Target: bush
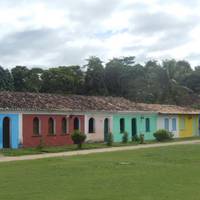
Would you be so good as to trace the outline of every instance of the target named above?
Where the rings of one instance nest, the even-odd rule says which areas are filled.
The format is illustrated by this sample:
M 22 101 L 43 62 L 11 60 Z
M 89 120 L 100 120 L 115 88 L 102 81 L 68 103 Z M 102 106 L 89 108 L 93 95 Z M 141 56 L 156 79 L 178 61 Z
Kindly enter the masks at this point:
M 43 138 L 44 137 L 41 137 L 38 145 L 37 148 L 39 151 L 42 151 L 45 146 L 45 142 Z
M 140 141 L 140 137 L 139 139 L 138 135 L 134 135 L 133 137 L 132 135 L 132 141 L 135 142 L 139 142 Z
M 126 132 L 124 132 L 122 137 L 122 141 L 123 143 L 127 143 L 128 141 L 128 133 Z
M 107 140 L 107 146 L 112 146 L 113 142 L 113 135 L 110 131 L 110 133 L 108 133 Z
M 157 131 L 153 134 L 157 141 L 164 141 L 169 140 L 173 138 L 173 134 L 170 132 L 166 130 L 162 129 L 161 129 Z
M 140 141 L 140 144 L 144 144 L 144 134 L 140 134 L 140 139 L 139 137 Z
M 82 144 L 83 144 L 86 138 L 86 135 L 78 130 L 76 130 L 72 133 L 71 138 L 73 140 L 74 144 L 77 144 L 77 146 L 80 150 L 82 148 Z

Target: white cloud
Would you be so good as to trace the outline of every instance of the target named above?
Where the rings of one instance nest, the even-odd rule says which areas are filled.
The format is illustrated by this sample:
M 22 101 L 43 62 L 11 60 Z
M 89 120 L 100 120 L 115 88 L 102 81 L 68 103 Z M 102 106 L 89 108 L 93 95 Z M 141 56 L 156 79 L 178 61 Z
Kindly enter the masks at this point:
M 119 56 L 133 55 L 137 57 L 140 62 L 150 58 L 155 59 L 173 58 L 180 59 L 186 59 L 194 65 L 200 64 L 199 56 L 198 52 L 200 41 L 199 37 L 200 29 L 199 21 L 200 17 L 199 11 L 200 5 L 199 1 L 195 0 L 188 1 L 184 0 L 168 0 L 164 1 L 158 0 L 79 0 L 74 1 L 68 0 L 36 0 L 28 2 L 24 0 L 0 0 L 0 65 L 11 67 L 15 65 L 39 65 L 50 66 L 55 65 L 82 64 L 87 57 L 93 55 L 98 56 L 104 60 Z

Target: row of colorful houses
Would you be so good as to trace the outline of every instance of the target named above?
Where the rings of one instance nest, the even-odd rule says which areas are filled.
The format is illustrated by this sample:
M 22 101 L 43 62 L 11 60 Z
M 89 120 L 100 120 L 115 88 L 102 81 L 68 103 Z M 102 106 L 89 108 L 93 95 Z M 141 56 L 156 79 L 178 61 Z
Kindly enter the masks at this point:
M 137 135 L 144 134 L 145 140 L 154 140 L 153 133 L 160 129 L 165 129 L 173 133 L 175 137 L 190 137 L 199 135 L 200 119 L 200 111 L 188 108 L 169 105 L 147 104 L 135 103 L 122 98 L 107 97 L 81 96 L 72 95 L 66 96 L 47 94 L 21 93 L 6 92 L 0 92 L 0 148 L 37 147 L 42 141 L 44 145 L 51 146 L 58 146 L 72 144 L 71 135 L 73 131 L 78 129 L 87 135 L 87 140 L 93 142 L 102 142 L 107 140 L 108 133 L 112 131 L 115 142 L 121 142 L 124 131 L 128 133 L 128 137 L 130 141 Z

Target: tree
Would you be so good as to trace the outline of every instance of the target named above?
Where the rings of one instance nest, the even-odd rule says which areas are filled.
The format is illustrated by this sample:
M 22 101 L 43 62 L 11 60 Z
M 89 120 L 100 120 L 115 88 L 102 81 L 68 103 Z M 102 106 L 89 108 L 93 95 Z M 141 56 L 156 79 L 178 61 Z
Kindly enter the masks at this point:
M 29 70 L 27 74 L 27 77 L 25 79 L 25 83 L 27 91 L 32 92 L 39 92 L 41 89 L 42 83 L 41 76 L 43 72 L 44 71 L 40 68 L 34 68 L 30 70 Z
M 185 79 L 184 78 L 191 74 L 193 70 L 192 70 L 191 66 L 187 61 L 181 60 L 182 61 L 178 61 L 176 65 L 176 75 L 175 73 L 176 77 L 175 75 L 176 80 L 180 83 L 183 83 L 181 82 Z
M 192 71 L 192 69 L 190 65 L 187 61 L 181 60 L 182 61 L 177 61 L 173 59 L 171 60 L 167 60 L 163 61 L 163 67 L 167 72 L 168 75 L 170 79 L 173 79 L 179 83 L 181 83 L 184 78 L 189 75 Z
M 42 84 L 41 78 L 40 78 L 43 72 L 44 71 L 40 68 L 36 68 L 28 69 L 27 67 L 23 66 L 17 66 L 11 70 L 14 82 L 14 87 L 15 91 L 30 92 L 39 92 L 41 88 L 41 84 Z
M 162 64 L 163 67 L 167 74 L 170 80 L 171 79 L 175 79 L 176 75 L 175 77 L 176 71 L 176 60 L 172 59 L 173 60 L 164 60 Z
M 28 69 L 26 66 L 17 66 L 10 71 L 1 67 L 0 68 L 0 90 L 12 90 L 26 92 L 43 92 L 67 94 L 78 94 L 120 96 L 124 97 L 136 102 L 153 103 L 159 103 L 183 105 L 200 104 L 199 96 L 200 92 L 200 66 L 197 66 L 194 71 L 190 65 L 190 63 L 184 60 L 178 60 L 172 59 L 168 60 L 164 60 L 161 64 L 155 60 L 149 60 L 144 65 L 135 63 L 135 57 L 133 56 L 114 58 L 108 61 L 104 68 L 103 61 L 97 57 L 93 56 L 87 59 L 87 63 L 84 67 L 76 66 L 66 66 L 54 67 L 44 70 L 37 68 Z
M 60 66 L 62 67 L 55 68 L 51 68 L 47 70 L 45 70 L 41 76 L 42 82 L 41 92 L 60 93 L 70 94 L 81 93 L 81 88 L 83 84 L 84 76 L 83 78 L 83 73 L 80 68 L 79 66 L 68 66 L 70 67 Z
M 196 70 L 189 75 L 185 77 L 183 81 L 183 85 L 184 85 L 189 88 L 194 92 L 198 94 L 200 94 L 200 70 L 196 69 L 194 69 Z
M 106 95 L 107 93 L 107 89 L 105 83 L 105 75 L 104 68 L 102 64 L 102 62 L 98 57 L 94 57 L 94 56 L 87 59 L 87 61 L 88 63 L 84 66 L 88 68 L 87 69 L 85 79 L 85 90 L 87 94 L 98 95 Z
M 146 89 L 145 91 L 147 84 L 145 74 L 145 70 L 143 66 L 139 64 L 137 64 L 133 66 L 130 66 L 126 73 L 127 74 L 126 77 L 126 95 L 125 97 L 131 100 L 138 102 L 145 102 L 146 100 Z M 124 89 L 125 91 L 125 88 Z
M 106 86 L 108 90 L 109 94 L 116 96 L 126 96 L 128 92 L 127 88 L 129 83 L 130 75 L 130 69 L 135 65 L 132 65 L 136 62 L 134 61 L 135 57 L 131 56 L 130 57 L 116 58 L 114 58 L 107 63 L 106 62 L 105 74 L 105 78 Z
M 27 91 L 26 79 L 28 75 L 29 71 L 29 69 L 27 67 L 23 66 L 17 66 L 11 70 L 12 76 L 13 76 L 14 86 L 15 91 L 23 91 L 23 92 Z
M 8 91 L 6 90 L 10 91 L 13 90 L 14 86 L 13 84 L 13 80 L 9 70 L 5 69 L 7 70 L 3 69 L 4 68 L 0 66 L 0 90 L 3 91 Z

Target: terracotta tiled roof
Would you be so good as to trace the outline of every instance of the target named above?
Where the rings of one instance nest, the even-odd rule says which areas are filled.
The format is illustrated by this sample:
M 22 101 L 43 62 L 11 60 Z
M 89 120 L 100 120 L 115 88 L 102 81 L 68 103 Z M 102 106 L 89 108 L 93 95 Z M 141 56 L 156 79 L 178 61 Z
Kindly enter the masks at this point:
M 136 106 L 141 107 L 142 110 L 154 111 L 162 114 L 200 114 L 200 110 L 198 110 L 188 107 L 183 107 L 174 105 L 170 105 L 154 104 L 148 104 L 140 103 Z
M 41 93 L 35 93 L 13 92 L 0 92 L 0 110 L 35 111 L 112 111 L 118 111 L 137 112 L 142 111 L 148 112 L 171 113 L 191 113 L 197 114 L 195 113 L 200 113 L 200 111 L 189 108 L 170 105 L 150 104 L 138 103 L 132 102 L 124 98 L 118 97 L 112 97 L 92 96 L 70 95 L 61 95 Z
M 135 104 L 128 100 L 123 98 L 113 97 L 84 96 L 78 95 L 60 95 L 41 93 L 34 93 L 12 92 L 0 92 L 0 109 L 3 110 L 7 109 L 8 110 L 17 110 L 40 111 L 44 110 L 47 111 L 73 111 L 71 110 L 78 111 L 137 111 L 138 109 Z

